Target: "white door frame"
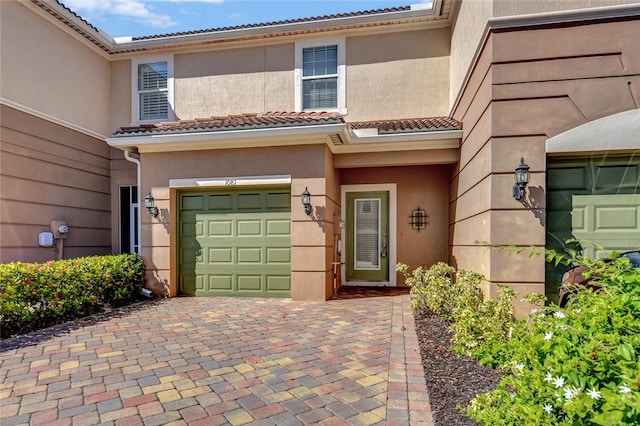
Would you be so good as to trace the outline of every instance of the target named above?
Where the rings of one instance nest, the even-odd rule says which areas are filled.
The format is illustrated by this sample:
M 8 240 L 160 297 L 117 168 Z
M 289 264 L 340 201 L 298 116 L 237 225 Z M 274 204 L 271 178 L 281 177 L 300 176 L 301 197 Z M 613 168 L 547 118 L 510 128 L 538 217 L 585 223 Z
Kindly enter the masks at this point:
M 389 272 L 388 270 L 389 281 L 379 282 L 365 282 L 349 283 L 346 279 L 346 267 L 341 268 L 341 277 L 343 285 L 354 285 L 389 286 L 393 287 L 397 286 L 395 267 L 397 260 L 397 183 L 388 183 L 384 184 L 341 185 L 341 235 L 342 245 L 341 262 L 346 265 L 346 229 L 345 225 L 347 211 L 346 200 L 346 194 L 353 192 L 364 192 L 385 191 L 389 192 Z

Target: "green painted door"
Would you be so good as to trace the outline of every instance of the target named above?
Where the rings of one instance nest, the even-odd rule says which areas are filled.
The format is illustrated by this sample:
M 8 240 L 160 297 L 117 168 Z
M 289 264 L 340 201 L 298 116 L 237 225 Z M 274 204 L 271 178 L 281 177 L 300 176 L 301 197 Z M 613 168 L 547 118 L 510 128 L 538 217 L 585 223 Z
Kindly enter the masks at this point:
M 624 251 L 640 248 L 640 159 L 620 156 L 549 158 L 547 168 L 547 229 L 546 246 L 562 253 L 568 239 L 576 238 L 582 241 L 581 248 L 584 255 L 597 258 L 605 256 L 611 251 Z M 562 274 L 568 269 L 546 263 L 546 287 L 547 297 L 556 302 Z M 604 251 L 598 250 L 590 243 L 602 246 Z
M 239 296 L 290 297 L 291 253 L 291 219 L 290 208 L 291 198 L 289 189 L 263 189 L 181 192 L 179 196 L 179 289 L 181 294 L 203 296 Z
M 383 282 L 389 280 L 389 192 L 379 191 L 381 192 L 352 192 L 346 194 L 347 211 L 346 222 L 346 245 L 347 249 L 346 270 L 346 282 Z

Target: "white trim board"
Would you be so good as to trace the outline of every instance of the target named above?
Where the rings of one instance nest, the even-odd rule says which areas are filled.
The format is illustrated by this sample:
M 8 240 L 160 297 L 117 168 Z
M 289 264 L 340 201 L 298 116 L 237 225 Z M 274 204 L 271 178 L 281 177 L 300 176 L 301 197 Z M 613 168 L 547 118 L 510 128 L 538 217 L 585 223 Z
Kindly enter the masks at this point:
M 221 177 L 199 178 L 169 179 L 169 188 L 216 188 L 224 187 L 228 188 L 239 187 L 262 186 L 267 185 L 291 185 L 292 180 L 291 175 L 273 175 L 269 176 L 243 176 L 237 177 L 235 176 Z

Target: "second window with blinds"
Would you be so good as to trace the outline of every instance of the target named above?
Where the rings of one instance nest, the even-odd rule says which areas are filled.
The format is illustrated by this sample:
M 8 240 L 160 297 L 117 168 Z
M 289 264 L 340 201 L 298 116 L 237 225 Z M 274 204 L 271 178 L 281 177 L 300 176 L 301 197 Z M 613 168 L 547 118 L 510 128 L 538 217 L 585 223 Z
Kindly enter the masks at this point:
M 325 111 L 337 111 L 346 115 L 345 70 L 344 38 L 338 39 L 327 39 L 301 42 L 296 44 L 295 72 L 296 80 L 295 86 L 296 90 L 296 103 L 295 107 L 296 111 L 320 110 Z
M 147 122 L 154 122 L 172 120 L 174 116 L 173 111 L 173 64 L 172 57 L 163 56 L 143 58 L 133 61 L 132 66 L 132 123 Z

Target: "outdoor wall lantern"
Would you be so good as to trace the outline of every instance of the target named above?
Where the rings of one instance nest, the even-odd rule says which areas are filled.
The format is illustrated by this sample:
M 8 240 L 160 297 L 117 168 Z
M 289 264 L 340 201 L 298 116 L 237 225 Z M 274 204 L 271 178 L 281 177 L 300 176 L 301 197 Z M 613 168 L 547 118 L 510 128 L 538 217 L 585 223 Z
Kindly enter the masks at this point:
M 154 218 L 157 218 L 158 214 L 159 214 L 158 209 L 155 205 L 153 196 L 149 192 L 144 199 L 145 205 L 146 210 L 148 215 Z
M 427 220 L 428 215 L 427 215 L 425 210 L 418 207 L 412 211 L 410 217 L 410 223 L 413 230 L 419 231 L 426 228 Z
M 521 200 L 524 196 L 526 187 L 529 182 L 530 178 L 529 166 L 524 163 L 524 159 L 522 157 L 520 163 L 515 169 L 515 182 L 513 186 L 512 192 L 513 196 L 516 200 Z
M 301 196 L 301 201 L 304 207 L 305 213 L 308 215 L 310 215 L 312 211 L 312 205 L 311 207 L 310 197 L 311 195 L 306 186 L 305 189 L 302 193 Z

